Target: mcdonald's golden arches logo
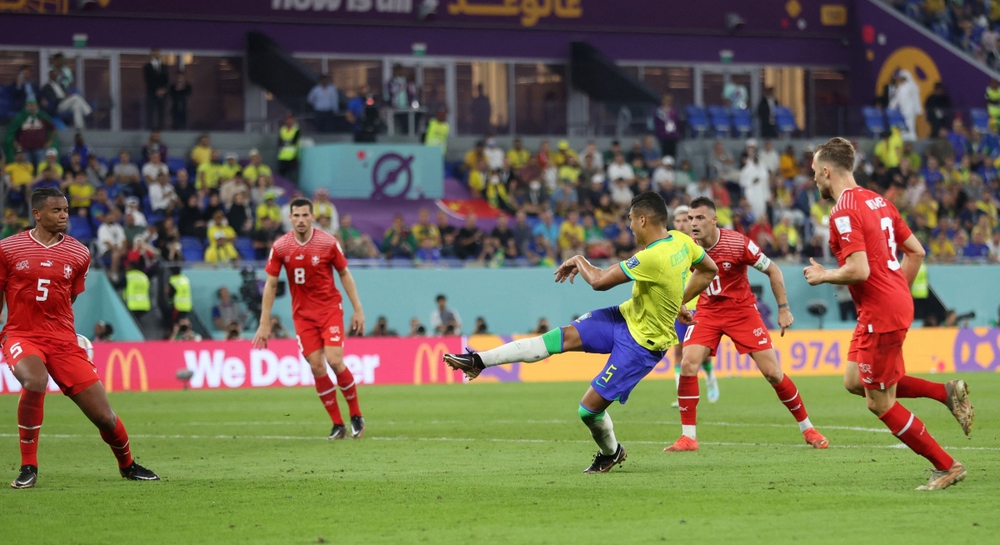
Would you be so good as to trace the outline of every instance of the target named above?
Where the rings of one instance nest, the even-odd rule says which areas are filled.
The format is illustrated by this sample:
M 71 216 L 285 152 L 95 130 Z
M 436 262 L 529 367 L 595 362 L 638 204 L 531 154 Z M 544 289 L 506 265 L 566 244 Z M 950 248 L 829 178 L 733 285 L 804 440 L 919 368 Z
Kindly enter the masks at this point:
M 139 374 L 139 383 L 140 391 L 144 392 L 148 391 L 148 381 L 147 372 L 143 356 L 139 350 L 132 348 L 126 353 L 119 349 L 114 349 L 111 353 L 107 361 L 105 377 L 106 377 L 105 388 L 108 393 L 113 392 L 114 369 L 117 362 L 120 366 L 122 381 L 122 391 L 131 391 L 131 369 L 133 360 L 136 363 Z
M 443 358 L 444 354 L 448 353 L 448 347 L 443 343 L 440 342 L 432 347 L 427 343 L 422 343 L 416 352 L 414 364 L 414 384 L 418 385 L 423 383 L 423 367 L 426 362 L 428 372 L 428 383 L 439 383 L 439 370 L 443 363 Z M 444 382 L 450 384 L 454 383 L 454 373 L 449 369 L 444 372 Z

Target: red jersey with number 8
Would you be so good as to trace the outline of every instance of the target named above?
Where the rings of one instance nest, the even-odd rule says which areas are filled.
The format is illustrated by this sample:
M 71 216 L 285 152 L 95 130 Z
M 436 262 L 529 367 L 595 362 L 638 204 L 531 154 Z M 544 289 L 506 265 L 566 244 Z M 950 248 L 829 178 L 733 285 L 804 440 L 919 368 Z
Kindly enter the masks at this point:
M 265 268 L 267 275 L 278 277 L 283 264 L 286 271 L 291 297 L 294 318 L 323 322 L 331 310 L 341 311 L 342 296 L 336 286 L 333 276 L 333 270 L 342 271 L 349 265 L 337 239 L 326 233 L 314 228 L 310 240 L 301 244 L 295 237 L 294 232 L 287 233 L 274 242 Z
M 910 328 L 914 313 L 913 302 L 908 284 L 897 256 L 900 246 L 912 233 L 894 205 L 877 193 L 861 187 L 846 189 L 839 198 L 831 213 L 830 224 L 830 246 L 840 266 L 844 265 L 848 256 L 859 251 L 866 252 L 870 272 L 868 280 L 847 286 L 858 310 L 858 323 L 870 332 L 882 333 Z
M 76 335 L 72 303 L 73 297 L 84 291 L 90 262 L 90 253 L 84 245 L 66 234 L 52 246 L 46 246 L 34 239 L 29 230 L 0 241 L 0 289 L 4 294 L 8 310 L 8 319 L 3 329 L 4 334 L 12 333 L 76 341 Z

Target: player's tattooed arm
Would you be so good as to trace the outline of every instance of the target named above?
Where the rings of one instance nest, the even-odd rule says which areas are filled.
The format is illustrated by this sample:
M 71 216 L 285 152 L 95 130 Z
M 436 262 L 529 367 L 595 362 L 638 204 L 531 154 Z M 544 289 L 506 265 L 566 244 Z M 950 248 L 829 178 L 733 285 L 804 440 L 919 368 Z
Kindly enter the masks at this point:
M 714 279 L 718 273 L 718 268 L 713 259 L 706 253 L 700 262 L 692 265 L 694 271 L 684 291 L 682 304 L 685 304 L 706 289 Z
M 849 255 L 846 259 L 844 265 L 836 269 L 827 269 L 810 257 L 811 266 L 805 268 L 803 273 L 808 283 L 814 286 L 824 283 L 843 285 L 850 285 L 865 281 L 870 273 L 866 251 L 857 251 Z

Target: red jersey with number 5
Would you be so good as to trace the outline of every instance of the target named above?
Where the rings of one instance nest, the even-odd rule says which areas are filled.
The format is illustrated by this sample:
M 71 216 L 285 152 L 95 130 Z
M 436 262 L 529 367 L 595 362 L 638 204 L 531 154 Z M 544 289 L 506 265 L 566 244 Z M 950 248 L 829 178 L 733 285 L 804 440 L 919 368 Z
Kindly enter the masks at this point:
M 770 261 L 755 243 L 745 236 L 733 230 L 719 228 L 720 236 L 716 244 L 705 250 L 719 268 L 718 274 L 699 299 L 697 310 L 700 316 L 709 313 L 743 308 L 754 307 L 755 298 L 750 288 L 746 267 L 751 266 L 763 272 L 770 265 Z
M 8 319 L 3 329 L 3 334 L 13 333 L 38 335 L 40 339 L 49 338 L 64 340 L 76 340 L 76 335 L 72 303 L 73 297 L 84 291 L 90 260 L 89 250 L 81 243 L 66 234 L 52 246 L 46 246 L 36 240 L 28 230 L 0 241 L 0 289 L 4 294 L 8 312 Z
M 341 310 L 342 297 L 336 286 L 333 276 L 333 270 L 342 271 L 348 267 L 347 260 L 337 239 L 326 233 L 314 228 L 311 236 L 307 242 L 301 244 L 295 237 L 294 232 L 287 233 L 276 240 L 273 245 L 265 269 L 268 275 L 278 277 L 283 264 L 287 274 L 287 280 L 292 299 L 293 317 L 297 319 L 324 321 L 332 309 Z
M 899 248 L 912 233 L 901 217 L 896 207 L 877 193 L 861 187 L 846 189 L 839 198 L 831 213 L 830 224 L 830 246 L 840 266 L 844 265 L 848 256 L 859 251 L 866 252 L 870 272 L 868 280 L 847 286 L 858 310 L 858 323 L 871 332 L 888 332 L 908 328 L 912 322 L 914 310 L 910 289 L 897 256 Z

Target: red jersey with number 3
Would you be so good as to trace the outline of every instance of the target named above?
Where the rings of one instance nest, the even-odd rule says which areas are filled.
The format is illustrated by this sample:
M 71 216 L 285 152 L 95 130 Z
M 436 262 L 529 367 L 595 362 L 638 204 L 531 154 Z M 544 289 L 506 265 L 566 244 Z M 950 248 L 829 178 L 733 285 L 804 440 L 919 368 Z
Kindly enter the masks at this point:
M 888 332 L 908 328 L 912 322 L 914 310 L 910 289 L 897 257 L 898 248 L 912 233 L 893 204 L 889 202 L 877 193 L 860 187 L 844 190 L 831 212 L 830 225 L 830 246 L 840 266 L 844 265 L 848 256 L 859 251 L 866 252 L 870 272 L 868 280 L 847 286 L 858 310 L 858 323 L 871 332 Z
M 89 250 L 82 244 L 68 235 L 62 235 L 62 239 L 48 247 L 34 239 L 29 230 L 0 241 L 0 289 L 4 294 L 8 312 L 8 319 L 3 329 L 3 334 L 36 335 L 42 340 L 46 337 L 64 340 L 76 340 L 76 334 L 72 304 L 73 297 L 84 291 L 90 260 Z
M 751 266 L 761 271 L 767 270 L 771 260 L 761 252 L 759 247 L 745 236 L 732 230 L 719 228 L 719 240 L 710 248 L 705 248 L 708 254 L 717 265 L 719 272 L 699 299 L 697 310 L 700 315 L 733 309 L 751 307 L 755 306 L 755 298 L 750 288 L 746 267 Z
M 267 275 L 278 277 L 284 265 L 292 298 L 293 318 L 324 321 L 331 310 L 341 310 L 342 297 L 334 281 L 333 270 L 342 271 L 348 267 L 347 260 L 337 239 L 326 233 L 314 228 L 310 239 L 304 243 L 300 243 L 292 232 L 283 235 L 274 242 L 265 268 Z

